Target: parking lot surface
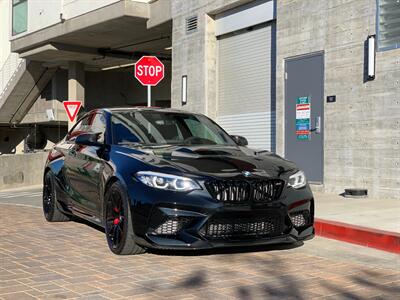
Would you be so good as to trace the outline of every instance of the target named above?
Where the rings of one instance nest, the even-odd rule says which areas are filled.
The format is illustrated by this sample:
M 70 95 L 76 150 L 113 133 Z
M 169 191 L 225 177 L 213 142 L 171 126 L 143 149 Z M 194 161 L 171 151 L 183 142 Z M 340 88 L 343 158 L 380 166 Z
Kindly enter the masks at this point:
M 136 256 L 116 256 L 109 251 L 103 234 L 100 230 L 79 222 L 47 223 L 42 216 L 39 192 L 0 194 L 0 299 L 124 299 L 310 299 L 396 299 L 400 293 L 400 256 L 320 238 L 292 247 L 277 246 L 271 247 L 200 252 L 154 252 Z

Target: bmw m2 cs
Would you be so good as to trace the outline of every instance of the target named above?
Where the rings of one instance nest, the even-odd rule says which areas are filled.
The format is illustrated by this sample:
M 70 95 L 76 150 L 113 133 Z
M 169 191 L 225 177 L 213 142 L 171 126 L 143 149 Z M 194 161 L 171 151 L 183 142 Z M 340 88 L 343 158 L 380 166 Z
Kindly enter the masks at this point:
M 44 174 L 43 207 L 45 217 L 49 222 L 66 221 L 77 216 L 104 228 L 108 245 L 114 254 L 139 254 L 150 248 L 169 249 L 201 249 L 221 247 L 260 245 L 275 243 L 291 243 L 313 238 L 314 199 L 304 173 L 295 164 L 267 151 L 257 151 L 246 147 L 247 141 L 244 137 L 228 135 L 221 127 L 203 115 L 168 109 L 146 108 L 96 109 L 83 116 L 60 143 L 56 144 L 49 153 Z

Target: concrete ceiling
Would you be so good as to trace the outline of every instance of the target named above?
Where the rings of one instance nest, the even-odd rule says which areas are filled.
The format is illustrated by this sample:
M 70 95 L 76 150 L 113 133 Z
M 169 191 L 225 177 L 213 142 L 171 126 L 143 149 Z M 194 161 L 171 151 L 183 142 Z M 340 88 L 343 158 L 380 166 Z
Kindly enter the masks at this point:
M 133 62 L 138 58 L 132 57 L 128 53 L 142 52 L 165 57 L 171 57 L 171 50 L 164 50 L 171 46 L 172 24 L 171 20 L 147 29 L 148 18 L 134 15 L 125 11 L 126 7 L 116 6 L 111 17 L 107 16 L 107 11 L 92 11 L 90 16 L 86 15 L 69 20 L 13 41 L 12 45 L 13 51 L 20 53 L 21 57 L 31 60 L 44 62 L 47 66 L 66 66 L 69 61 L 79 61 L 85 64 L 87 69 L 95 70 Z

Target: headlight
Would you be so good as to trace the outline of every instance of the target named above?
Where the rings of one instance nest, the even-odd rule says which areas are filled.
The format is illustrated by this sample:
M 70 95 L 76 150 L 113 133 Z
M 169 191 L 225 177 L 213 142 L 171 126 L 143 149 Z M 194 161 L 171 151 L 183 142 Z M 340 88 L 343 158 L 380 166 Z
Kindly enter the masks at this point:
M 288 186 L 290 186 L 296 189 L 298 189 L 304 187 L 306 184 L 306 180 L 305 173 L 302 171 L 298 171 L 298 172 L 294 174 L 289 177 Z
M 180 191 L 185 192 L 201 189 L 200 185 L 192 179 L 184 177 L 167 174 L 148 171 L 141 171 L 136 174 L 136 178 L 140 180 L 143 183 L 151 187 L 164 190 Z

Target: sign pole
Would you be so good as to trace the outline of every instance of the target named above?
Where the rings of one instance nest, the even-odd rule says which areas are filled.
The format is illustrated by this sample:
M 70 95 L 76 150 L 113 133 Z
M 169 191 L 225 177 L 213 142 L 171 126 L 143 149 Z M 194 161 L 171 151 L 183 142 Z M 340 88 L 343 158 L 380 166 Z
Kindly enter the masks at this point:
M 147 107 L 151 107 L 151 85 L 148 85 L 147 88 L 147 92 L 148 90 L 147 94 L 148 98 L 147 96 Z

